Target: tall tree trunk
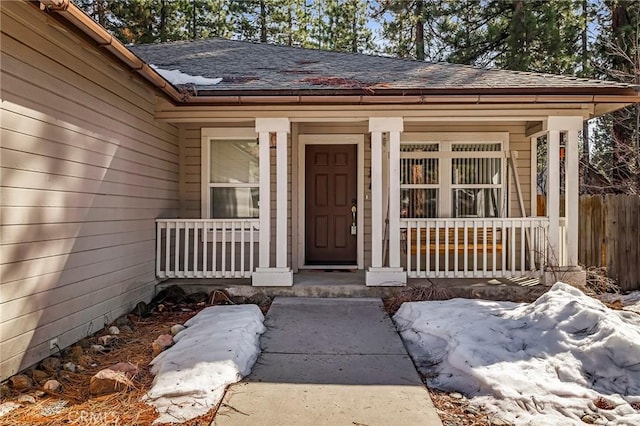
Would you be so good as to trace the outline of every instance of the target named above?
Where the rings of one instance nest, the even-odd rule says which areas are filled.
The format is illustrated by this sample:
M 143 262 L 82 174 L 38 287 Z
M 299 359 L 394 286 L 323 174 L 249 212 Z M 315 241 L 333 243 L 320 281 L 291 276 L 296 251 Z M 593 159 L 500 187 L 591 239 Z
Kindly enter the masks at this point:
M 415 34 L 416 56 L 417 61 L 425 61 L 424 29 L 424 1 L 421 0 L 416 3 L 416 15 Z
M 290 5 L 288 9 L 287 22 L 288 27 L 287 28 L 288 32 L 287 45 L 292 47 L 293 43 L 293 24 L 292 9 L 293 5 Z
M 267 14 L 265 2 L 264 0 L 260 0 L 260 41 L 264 43 L 268 42 L 267 41 Z
M 106 23 L 105 14 L 105 9 L 104 0 L 97 0 L 96 10 L 97 20 L 100 25 L 104 27 Z
M 197 9 L 196 4 L 196 0 L 192 0 L 192 39 L 196 39 L 197 34 L 196 29 Z
M 587 72 L 589 67 L 588 62 L 589 58 L 587 30 L 589 21 L 588 14 L 588 0 L 582 0 L 582 18 L 581 45 L 581 49 L 582 71 L 583 77 L 588 77 Z M 590 135 L 588 122 L 586 120 L 583 125 L 582 138 L 583 143 L 582 148 L 583 180 L 582 185 L 589 185 L 590 161 Z
M 629 2 L 622 0 L 612 2 L 612 29 L 613 43 L 617 46 L 624 52 L 628 52 L 627 39 L 625 32 L 630 24 L 630 20 L 627 8 Z M 613 129 L 612 127 L 613 139 L 617 155 L 624 155 L 631 142 L 632 133 L 627 125 L 628 121 L 625 120 L 628 110 L 624 109 L 613 113 Z M 620 161 L 613 170 L 612 175 L 614 185 L 627 185 L 630 172 L 628 161 Z M 614 55 L 612 61 L 612 69 L 628 74 L 630 64 L 625 63 L 625 59 L 620 55 Z
M 357 22 L 358 18 L 357 7 L 358 7 L 357 2 L 360 0 L 354 0 L 353 8 L 352 25 L 352 39 L 351 52 L 353 53 L 357 53 L 358 51 L 358 33 Z
M 159 30 L 160 34 L 160 40 L 161 42 L 165 42 L 167 38 L 166 29 L 166 0 L 161 0 L 160 17 L 160 26 Z

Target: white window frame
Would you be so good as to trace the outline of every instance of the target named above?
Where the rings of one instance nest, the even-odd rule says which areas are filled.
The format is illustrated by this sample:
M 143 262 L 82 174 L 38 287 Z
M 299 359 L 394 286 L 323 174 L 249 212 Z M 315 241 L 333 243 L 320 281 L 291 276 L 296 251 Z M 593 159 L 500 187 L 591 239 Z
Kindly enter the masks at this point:
M 442 132 L 414 133 L 408 132 L 401 134 L 401 144 L 439 144 L 439 151 L 427 151 L 419 153 L 421 157 L 438 159 L 438 184 L 402 184 L 400 189 L 427 188 L 438 188 L 438 218 L 452 218 L 452 189 L 474 187 L 483 188 L 497 188 L 501 189 L 500 217 L 508 217 L 510 213 L 508 192 L 507 165 L 506 159 L 509 151 L 509 132 Z M 452 158 L 476 158 L 480 152 L 483 158 L 501 158 L 501 184 L 484 184 L 480 185 L 452 184 Z M 502 148 L 497 151 L 452 151 L 452 144 L 490 144 L 500 143 Z
M 211 168 L 210 159 L 210 152 L 211 142 L 218 140 L 222 141 L 255 139 L 258 140 L 258 135 L 253 128 L 201 128 L 201 219 L 211 219 L 211 187 L 259 187 L 259 182 L 254 183 L 214 184 L 210 183 Z

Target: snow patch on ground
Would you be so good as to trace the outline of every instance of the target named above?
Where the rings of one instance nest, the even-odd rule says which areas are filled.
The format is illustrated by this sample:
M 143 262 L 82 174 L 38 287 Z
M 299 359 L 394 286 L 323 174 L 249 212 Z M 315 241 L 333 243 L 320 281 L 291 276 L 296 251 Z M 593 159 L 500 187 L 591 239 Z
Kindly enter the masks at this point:
M 193 76 L 182 72 L 178 70 L 165 70 L 152 64 L 149 66 L 156 71 L 165 79 L 174 85 L 181 85 L 192 84 L 198 86 L 208 86 L 215 85 L 221 82 L 223 78 L 209 78 L 201 76 Z
M 259 337 L 265 331 L 263 314 L 256 305 L 235 305 L 207 307 L 184 324 L 187 328 L 174 336 L 175 345 L 158 355 L 151 363 L 151 371 L 155 376 L 152 387 L 145 397 L 146 402 L 156 408 L 161 415 L 155 422 L 182 422 L 204 414 L 219 403 L 223 396 L 226 386 L 240 380 L 249 373 L 260 352 Z
M 460 299 L 404 303 L 394 317 L 396 323 L 411 355 L 421 372 L 427 376 L 429 385 L 447 391 L 458 391 L 466 394 L 473 404 L 482 405 L 515 424 L 548 425 L 582 424 L 581 419 L 585 414 L 591 414 L 599 424 L 640 424 L 640 413 L 630 405 L 640 403 L 640 316 L 630 312 L 614 311 L 569 285 L 558 283 L 532 304 Z M 610 410 L 598 409 L 593 402 L 599 397 L 604 397 L 616 406 Z

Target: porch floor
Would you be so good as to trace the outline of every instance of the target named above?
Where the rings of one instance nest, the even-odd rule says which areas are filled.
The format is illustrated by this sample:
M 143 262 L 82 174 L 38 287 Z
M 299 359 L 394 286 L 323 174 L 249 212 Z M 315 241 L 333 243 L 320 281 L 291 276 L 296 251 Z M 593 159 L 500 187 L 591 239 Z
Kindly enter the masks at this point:
M 293 275 L 294 284 L 290 287 L 252 287 L 250 279 L 170 279 L 159 283 L 156 287 L 157 292 L 172 285 L 178 285 L 188 293 L 199 292 L 210 292 L 214 290 L 226 290 L 229 295 L 248 297 L 261 294 L 271 297 L 281 296 L 298 297 L 351 297 L 355 298 L 372 297 L 392 297 L 410 289 L 418 287 L 434 288 L 434 293 L 445 299 L 452 298 L 462 298 L 525 302 L 531 302 L 547 291 L 550 287 L 544 285 L 536 278 L 491 279 L 479 278 L 452 279 L 434 278 L 409 279 L 406 287 L 365 287 L 365 270 L 347 271 L 302 270 Z

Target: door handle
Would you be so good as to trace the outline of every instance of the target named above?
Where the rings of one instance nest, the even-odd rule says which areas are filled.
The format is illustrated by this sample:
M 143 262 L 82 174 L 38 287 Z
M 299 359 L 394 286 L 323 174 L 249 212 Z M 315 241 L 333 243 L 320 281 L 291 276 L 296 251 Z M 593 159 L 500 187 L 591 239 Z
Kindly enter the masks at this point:
M 354 198 L 352 202 L 351 212 L 352 214 L 351 235 L 357 235 L 357 218 L 356 220 L 357 206 L 356 201 Z

